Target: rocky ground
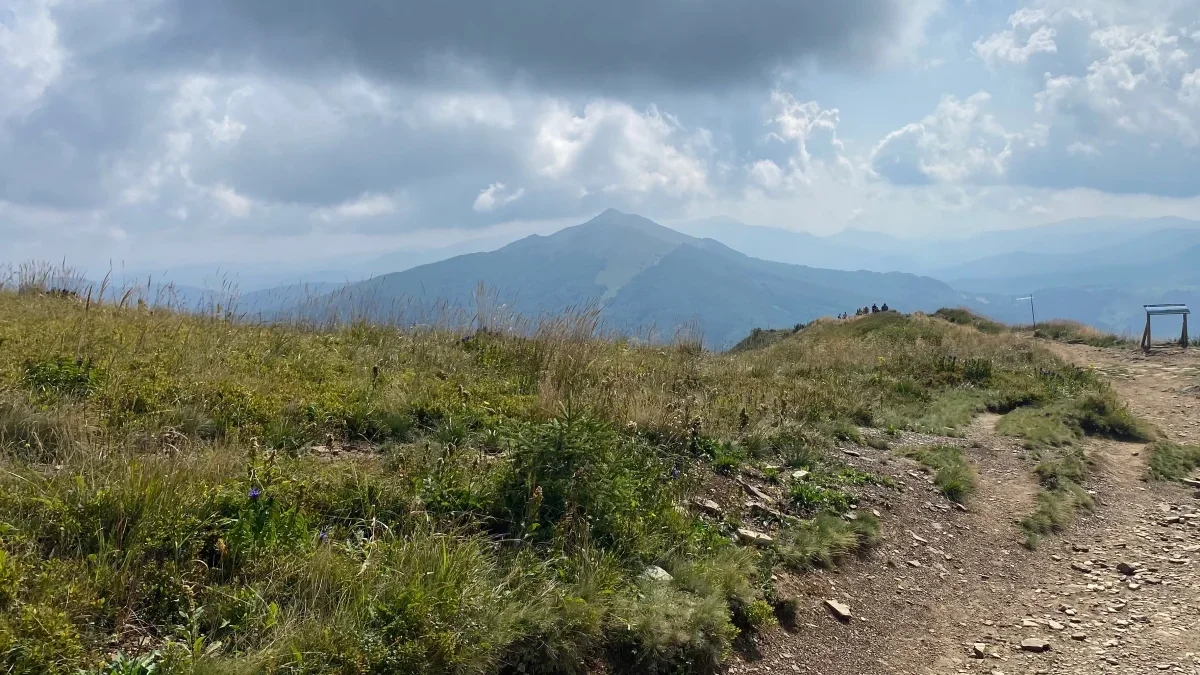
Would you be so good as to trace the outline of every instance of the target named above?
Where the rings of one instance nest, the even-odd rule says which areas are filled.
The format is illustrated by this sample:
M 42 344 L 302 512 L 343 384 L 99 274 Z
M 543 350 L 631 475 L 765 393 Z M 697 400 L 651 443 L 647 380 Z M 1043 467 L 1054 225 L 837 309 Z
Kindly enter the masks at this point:
M 794 631 L 774 630 L 761 640 L 762 658 L 741 660 L 730 669 L 733 673 L 850 675 L 1033 674 L 1085 674 L 1200 673 L 1200 491 L 1183 485 L 1148 482 L 1142 445 L 1095 440 L 1087 448 L 1097 467 L 1090 485 L 1099 507 L 1081 518 L 1064 536 L 1045 540 L 1035 552 L 1026 549 L 1016 520 L 1032 512 L 1038 486 L 1019 445 L 994 433 L 995 417 L 986 415 L 974 422 L 966 438 L 952 440 L 967 447 L 980 475 L 980 488 L 965 510 L 956 509 L 938 495 L 927 478 L 892 450 L 866 450 L 852 462 L 899 479 L 895 498 L 880 497 L 862 507 L 882 512 L 886 543 L 869 558 L 843 566 L 841 570 L 778 579 L 780 588 L 803 599 L 800 626 Z M 1197 442 L 1200 432 L 1200 350 L 1159 349 L 1147 356 L 1138 351 L 1055 345 L 1066 359 L 1104 371 L 1135 412 L 1158 425 L 1172 441 Z M 936 439 L 914 435 L 901 438 L 901 444 L 924 444 Z

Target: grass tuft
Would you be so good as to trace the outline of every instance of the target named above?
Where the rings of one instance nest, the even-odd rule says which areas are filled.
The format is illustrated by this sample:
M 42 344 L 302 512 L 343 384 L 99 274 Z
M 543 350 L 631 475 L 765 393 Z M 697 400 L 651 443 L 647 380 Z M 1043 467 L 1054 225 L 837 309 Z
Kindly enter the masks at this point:
M 1154 480 L 1165 481 L 1176 481 L 1188 478 L 1200 467 L 1200 446 L 1190 445 L 1183 445 L 1166 442 L 1157 442 L 1148 445 L 1150 475 Z
M 1118 347 L 1132 345 L 1132 340 L 1102 331 L 1082 323 L 1066 320 L 1051 320 L 1053 321 L 1039 323 L 1033 331 L 1034 337 L 1060 342 L 1075 344 L 1083 344 L 1096 347 Z
M 967 499 L 977 488 L 977 474 L 965 456 L 962 448 L 955 446 L 938 445 L 908 449 L 903 454 L 913 458 L 933 474 L 935 484 L 946 498 L 960 504 L 965 504 Z

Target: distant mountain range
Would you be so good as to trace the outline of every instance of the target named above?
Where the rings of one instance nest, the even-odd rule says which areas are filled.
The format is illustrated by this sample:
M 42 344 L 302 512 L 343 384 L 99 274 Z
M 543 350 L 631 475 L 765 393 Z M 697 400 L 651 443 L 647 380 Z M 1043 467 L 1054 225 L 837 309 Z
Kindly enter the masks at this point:
M 747 253 L 785 262 L 826 261 L 815 264 L 846 269 L 886 270 L 899 269 L 939 279 L 963 294 L 963 305 L 1008 323 L 1030 323 L 1031 317 L 1029 295 L 1041 319 L 1064 318 L 1076 320 L 1116 333 L 1139 334 L 1144 321 L 1143 304 L 1177 301 L 1200 307 L 1200 222 L 1177 218 L 1135 219 L 1103 218 L 1078 219 L 1027 228 L 987 232 L 967 237 L 936 239 L 904 239 L 850 230 L 828 237 L 746 225 L 725 217 L 681 225 L 687 231 L 702 231 Z M 1174 319 L 1163 318 L 1164 330 L 1173 330 Z
M 268 319 L 291 315 L 384 318 L 408 322 L 429 322 L 451 310 L 461 317 L 475 315 L 480 283 L 489 288 L 490 311 L 529 318 L 570 308 L 597 307 L 607 327 L 631 333 L 655 329 L 661 338 L 684 324 L 700 331 L 711 348 L 732 345 L 754 327 L 781 328 L 879 302 L 907 312 L 963 305 L 1007 323 L 1029 323 L 1031 293 L 1039 319 L 1070 318 L 1118 333 L 1139 333 L 1143 322 L 1142 303 L 1183 302 L 1200 306 L 1200 222 L 1174 218 L 1146 219 L 1091 218 L 938 240 L 901 238 L 852 229 L 828 236 L 750 225 L 725 216 L 664 227 L 642 217 L 610 210 L 583 224 L 547 236 L 535 235 L 511 242 L 505 237 L 480 238 L 441 248 L 393 252 L 362 261 L 343 259 L 258 270 L 230 268 L 226 273 L 195 266 L 157 272 L 141 294 L 152 299 L 165 296 L 166 280 L 174 282 L 169 294 L 177 306 L 212 308 L 217 305 Z
M 886 302 L 900 311 L 925 310 L 963 303 L 964 297 L 942 282 L 906 273 L 851 272 L 784 264 L 750 257 L 714 240 L 690 236 L 635 215 L 610 210 L 585 223 L 548 236 L 532 235 L 492 252 L 465 255 L 360 282 L 338 292 L 326 305 L 358 313 L 376 311 L 383 317 L 397 308 L 426 310 L 440 302 L 469 308 L 480 282 L 495 289 L 495 301 L 530 317 L 599 302 L 606 327 L 634 333 L 653 328 L 666 336 L 682 325 L 692 326 L 712 348 L 732 345 L 754 327 L 790 325 Z

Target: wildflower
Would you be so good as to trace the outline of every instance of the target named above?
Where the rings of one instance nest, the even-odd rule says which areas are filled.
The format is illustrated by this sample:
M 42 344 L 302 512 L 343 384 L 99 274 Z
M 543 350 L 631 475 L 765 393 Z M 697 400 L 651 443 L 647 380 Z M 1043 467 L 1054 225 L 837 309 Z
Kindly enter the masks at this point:
M 248 495 L 249 499 L 253 501 L 258 499 L 262 495 L 262 491 L 259 487 L 254 487 L 250 489 Z
M 326 530 L 322 529 L 318 535 L 318 543 L 325 543 L 328 539 L 328 535 Z

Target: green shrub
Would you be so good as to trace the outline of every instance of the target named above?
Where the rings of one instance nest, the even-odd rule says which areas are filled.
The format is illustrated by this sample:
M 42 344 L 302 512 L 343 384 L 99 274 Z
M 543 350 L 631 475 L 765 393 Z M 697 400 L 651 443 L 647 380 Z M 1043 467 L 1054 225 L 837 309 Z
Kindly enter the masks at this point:
M 840 490 L 828 488 L 807 481 L 793 484 L 789 491 L 789 501 L 797 511 L 807 514 L 815 514 L 823 512 L 843 513 L 849 510 L 857 501 L 853 496 Z
M 35 395 L 47 397 L 84 397 L 93 393 L 100 385 L 103 380 L 103 372 L 89 360 L 58 357 L 48 360 L 27 362 L 24 367 L 23 382 Z
M 65 612 L 38 605 L 21 605 L 14 610 L 0 615 L 0 669 L 13 675 L 73 675 L 84 665 L 87 649 L 74 624 Z
M 744 460 L 744 456 L 740 449 L 727 443 L 722 446 L 713 462 L 713 470 L 717 473 L 724 475 L 730 475 L 736 472 L 740 467 Z
M 511 535 L 543 542 L 574 528 L 586 529 L 595 545 L 639 558 L 653 555 L 659 541 L 679 518 L 674 508 L 676 484 L 669 479 L 671 468 L 640 440 L 618 435 L 610 426 L 586 416 L 564 416 L 545 424 L 528 427 L 515 439 L 510 466 L 500 488 L 503 518 Z

